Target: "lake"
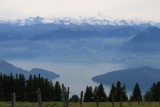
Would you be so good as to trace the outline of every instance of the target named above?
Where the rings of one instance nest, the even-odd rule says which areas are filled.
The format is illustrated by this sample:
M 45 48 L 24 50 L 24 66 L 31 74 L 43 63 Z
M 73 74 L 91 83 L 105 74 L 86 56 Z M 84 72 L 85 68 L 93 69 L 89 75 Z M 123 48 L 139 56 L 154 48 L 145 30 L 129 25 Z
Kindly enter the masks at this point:
M 33 68 L 39 68 L 51 71 L 60 75 L 60 76 L 61 77 L 54 80 L 53 81 L 54 84 L 57 80 L 58 81 L 62 84 L 63 84 L 68 87 L 69 85 L 70 89 L 70 96 L 75 95 L 79 95 L 81 91 L 85 91 L 87 85 L 90 86 L 94 86 L 92 87 L 99 85 L 98 83 L 93 82 L 91 78 L 94 76 L 102 74 L 115 70 L 124 69 L 125 67 L 126 66 L 122 64 L 104 63 L 74 63 L 60 62 L 42 61 L 37 61 L 19 60 L 7 60 L 7 61 L 16 66 L 22 68 L 26 70 L 30 70 Z M 110 88 L 110 86 L 104 86 L 105 90 L 107 94 L 108 95 Z

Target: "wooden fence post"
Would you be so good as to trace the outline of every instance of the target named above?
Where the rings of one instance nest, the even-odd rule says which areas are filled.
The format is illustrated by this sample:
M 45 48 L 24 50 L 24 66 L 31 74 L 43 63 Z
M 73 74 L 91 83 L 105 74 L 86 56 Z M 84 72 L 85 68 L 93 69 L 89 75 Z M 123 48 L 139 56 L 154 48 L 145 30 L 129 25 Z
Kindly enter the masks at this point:
M 80 98 L 80 107 L 83 107 L 83 103 L 82 105 L 83 99 L 83 91 L 81 91 Z
M 112 107 L 114 107 L 114 94 L 112 94 Z
M 16 107 L 16 95 L 14 91 L 11 95 L 11 107 Z
M 120 107 L 122 107 L 122 95 L 120 95 Z
M 68 87 L 66 95 L 66 107 L 68 107 L 69 99 L 69 87 Z
M 99 107 L 99 95 L 97 95 L 97 105 L 96 103 L 97 107 Z M 96 93 L 99 94 L 99 87 L 96 88 Z
M 151 104 L 150 99 L 150 95 L 149 98 L 149 106 Z
M 160 96 L 159 98 L 159 107 L 160 105 Z
M 97 107 L 99 107 L 99 96 L 97 96 Z
M 62 91 L 63 103 L 63 107 L 65 107 L 65 95 L 64 88 L 64 84 L 62 84 Z
M 38 106 L 41 107 L 42 107 L 42 103 L 41 94 L 40 88 L 38 88 L 37 93 Z

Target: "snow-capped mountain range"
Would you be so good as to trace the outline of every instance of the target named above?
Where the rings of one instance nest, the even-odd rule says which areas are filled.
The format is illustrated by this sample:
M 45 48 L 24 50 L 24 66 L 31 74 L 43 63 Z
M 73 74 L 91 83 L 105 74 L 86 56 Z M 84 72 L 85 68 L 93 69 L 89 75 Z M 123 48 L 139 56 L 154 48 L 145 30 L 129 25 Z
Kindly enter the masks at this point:
M 60 18 L 56 17 L 49 18 L 45 18 L 38 16 L 36 17 L 29 17 L 24 19 L 8 20 L 1 20 L 0 18 L 0 23 L 6 24 L 10 24 L 22 26 L 40 24 L 57 24 L 70 25 L 74 24 L 72 25 L 150 25 L 158 27 L 160 27 L 160 23 L 158 22 L 148 21 L 132 20 L 123 20 L 125 19 L 117 20 L 110 20 L 101 18 L 89 17 L 88 18 L 82 17 L 77 18 L 69 17 L 64 17 Z

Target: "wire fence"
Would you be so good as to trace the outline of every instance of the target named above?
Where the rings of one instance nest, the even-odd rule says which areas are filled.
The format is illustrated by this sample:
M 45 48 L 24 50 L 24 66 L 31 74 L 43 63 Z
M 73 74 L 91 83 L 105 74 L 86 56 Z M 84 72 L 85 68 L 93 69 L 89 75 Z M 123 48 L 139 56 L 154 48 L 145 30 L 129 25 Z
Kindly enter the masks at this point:
M 61 98 L 61 100 L 58 104 L 58 106 L 56 104 L 50 103 L 49 104 L 43 103 L 43 106 L 42 105 L 42 103 L 41 92 L 39 88 L 37 91 L 31 92 L 22 93 L 21 95 L 17 95 L 16 97 L 16 93 L 0 93 L 0 95 L 7 95 L 10 97 L 3 97 L 3 99 L 4 101 L 0 102 L 0 107 L 67 107 L 71 106 L 72 107 L 70 103 L 69 105 L 70 100 L 69 102 L 69 95 L 77 95 L 74 93 L 70 92 L 69 87 L 66 89 L 62 84 L 62 95 L 60 95 L 56 97 L 55 97 L 51 100 L 50 101 L 52 102 L 59 98 Z M 98 101 L 100 100 L 96 99 L 98 100 L 95 102 L 91 102 L 94 103 L 95 103 L 95 106 L 93 107 L 133 107 L 134 106 L 136 102 L 129 101 L 127 102 L 123 102 L 121 97 L 121 101 L 119 102 L 114 102 L 114 96 L 112 99 L 112 102 L 104 103 Z M 16 103 L 16 99 L 18 98 L 22 98 L 27 96 L 28 95 L 32 95 L 36 97 L 37 97 L 37 102 L 31 102 L 33 103 L 25 102 L 20 102 Z M 160 102 L 155 103 L 157 104 L 150 102 L 142 102 L 137 102 L 138 107 L 148 107 L 153 107 L 153 104 L 155 104 L 154 107 L 160 107 Z M 80 94 L 79 107 L 88 107 L 83 105 L 83 101 L 84 97 L 83 92 L 82 90 Z M 5 99 L 11 99 L 11 101 L 6 102 Z M 126 103 L 128 103 L 128 105 L 126 106 Z M 99 97 L 97 96 L 98 99 Z M 144 103 L 145 103 L 145 106 L 144 105 Z M 111 105 L 108 105 L 109 104 Z

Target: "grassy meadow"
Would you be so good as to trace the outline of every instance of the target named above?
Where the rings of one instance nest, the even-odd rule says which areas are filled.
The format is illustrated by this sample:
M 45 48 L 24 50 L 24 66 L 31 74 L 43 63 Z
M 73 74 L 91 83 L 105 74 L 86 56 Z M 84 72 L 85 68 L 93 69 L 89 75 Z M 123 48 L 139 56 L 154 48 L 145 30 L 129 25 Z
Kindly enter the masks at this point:
M 159 102 L 151 102 L 150 104 L 147 102 L 142 102 L 139 104 L 136 102 L 132 102 L 131 104 L 127 102 L 123 102 L 122 107 L 160 107 Z M 32 102 L 17 102 L 16 105 L 16 107 L 38 107 L 38 105 L 35 101 L 34 103 Z M 63 107 L 63 103 L 61 102 L 43 102 L 43 107 Z M 96 103 L 94 102 L 84 102 L 83 105 L 83 107 L 96 107 Z M 100 107 L 112 107 L 112 103 L 111 102 L 107 102 L 103 103 L 105 102 L 101 103 L 100 101 L 99 106 Z M 0 102 L 0 107 L 11 107 L 11 106 L 10 102 Z M 78 103 L 71 102 L 70 104 L 69 102 L 69 107 L 80 107 L 80 104 Z M 120 107 L 120 103 L 118 102 L 116 102 L 115 105 L 115 107 Z

